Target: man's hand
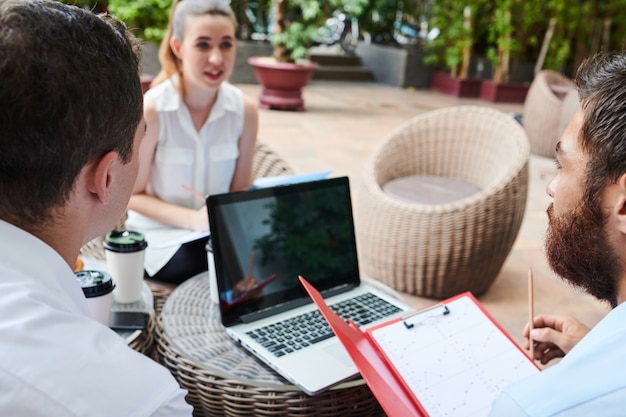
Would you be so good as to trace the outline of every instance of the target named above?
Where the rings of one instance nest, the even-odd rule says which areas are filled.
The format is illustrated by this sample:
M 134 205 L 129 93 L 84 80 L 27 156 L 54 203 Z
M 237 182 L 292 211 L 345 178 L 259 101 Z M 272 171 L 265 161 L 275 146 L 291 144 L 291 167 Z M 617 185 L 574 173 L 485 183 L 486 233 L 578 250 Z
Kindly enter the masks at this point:
M 533 322 L 534 328 L 531 334 L 529 334 L 530 327 L 528 322 L 523 331 L 523 335 L 525 339 L 525 348 L 530 349 L 530 338 L 534 344 L 534 359 L 539 360 L 542 364 L 546 364 L 553 359 L 563 357 L 591 330 L 575 319 L 567 316 L 551 315 L 539 315 L 534 318 Z

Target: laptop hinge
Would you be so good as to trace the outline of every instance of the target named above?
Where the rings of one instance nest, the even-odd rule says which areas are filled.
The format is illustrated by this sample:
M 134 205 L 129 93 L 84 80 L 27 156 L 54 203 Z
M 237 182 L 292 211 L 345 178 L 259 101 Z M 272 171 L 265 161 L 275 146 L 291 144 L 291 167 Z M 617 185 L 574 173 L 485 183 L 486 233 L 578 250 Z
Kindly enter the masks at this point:
M 269 308 L 241 316 L 239 321 L 242 323 L 250 323 L 262 319 L 305 305 L 313 303 L 310 297 L 304 297 L 288 302 L 276 305 Z M 353 285 L 345 284 L 322 292 L 323 297 L 327 298 L 349 291 L 355 287 Z

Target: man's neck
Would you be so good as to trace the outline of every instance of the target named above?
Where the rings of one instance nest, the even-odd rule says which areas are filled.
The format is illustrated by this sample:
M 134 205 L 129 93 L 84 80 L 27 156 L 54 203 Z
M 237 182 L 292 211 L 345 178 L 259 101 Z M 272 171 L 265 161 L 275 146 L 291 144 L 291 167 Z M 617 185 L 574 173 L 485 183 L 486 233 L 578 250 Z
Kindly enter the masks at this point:
M 616 285 L 617 297 L 616 296 L 617 301 L 617 305 L 621 304 L 622 302 L 626 301 L 626 275 L 622 276 L 620 276 Z
M 82 231 L 80 227 L 80 222 L 74 222 L 68 221 L 62 217 L 53 219 L 53 221 L 49 221 L 45 226 L 26 224 L 22 222 L 9 219 L 4 220 L 38 238 L 47 244 L 58 253 L 73 270 L 82 244 Z

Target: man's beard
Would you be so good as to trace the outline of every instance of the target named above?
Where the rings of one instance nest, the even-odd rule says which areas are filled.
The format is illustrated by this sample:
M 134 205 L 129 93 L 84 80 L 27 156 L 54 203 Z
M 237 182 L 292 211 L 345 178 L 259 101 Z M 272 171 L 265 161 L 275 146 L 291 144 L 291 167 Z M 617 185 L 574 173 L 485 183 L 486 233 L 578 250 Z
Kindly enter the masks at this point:
M 619 260 L 609 242 L 605 228 L 606 222 L 600 208 L 591 208 L 584 198 L 578 207 L 569 213 L 559 217 L 555 217 L 553 203 L 548 208 L 549 225 L 546 240 L 546 250 L 549 263 L 554 272 L 573 285 L 582 289 L 600 300 L 609 302 L 613 308 L 617 305 L 617 292 L 616 287 L 619 271 Z

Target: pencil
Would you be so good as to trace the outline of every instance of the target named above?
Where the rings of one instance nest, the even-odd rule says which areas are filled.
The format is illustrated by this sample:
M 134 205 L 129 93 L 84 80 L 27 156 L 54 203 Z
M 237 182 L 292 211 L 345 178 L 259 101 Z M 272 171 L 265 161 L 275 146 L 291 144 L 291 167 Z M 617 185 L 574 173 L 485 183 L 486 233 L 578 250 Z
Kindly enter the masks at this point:
M 529 314 L 529 333 L 530 355 L 534 361 L 534 344 L 532 338 L 530 334 L 534 327 L 534 312 L 533 289 L 533 278 L 532 269 L 529 268 L 528 275 L 528 292 Z
M 199 201 L 206 204 L 205 197 L 203 197 L 203 196 L 193 189 L 185 184 L 181 184 L 181 187 L 187 191 L 194 197 Z

